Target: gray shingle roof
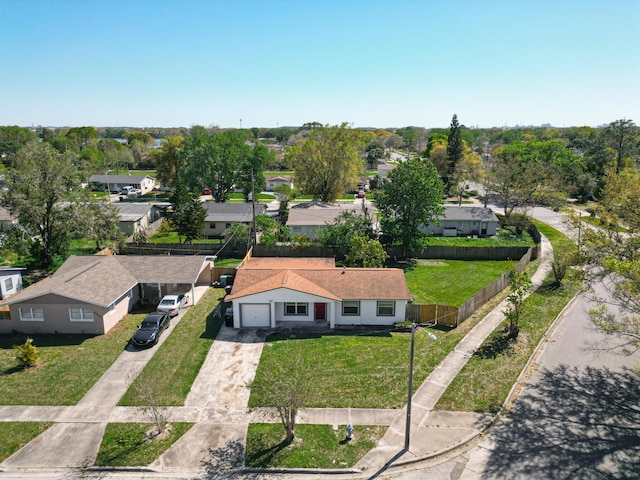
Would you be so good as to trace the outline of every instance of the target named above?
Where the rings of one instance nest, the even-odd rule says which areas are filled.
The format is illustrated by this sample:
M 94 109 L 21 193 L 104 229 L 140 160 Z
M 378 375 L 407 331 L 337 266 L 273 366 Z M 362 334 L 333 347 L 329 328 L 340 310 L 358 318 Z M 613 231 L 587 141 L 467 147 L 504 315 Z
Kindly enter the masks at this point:
M 107 184 L 107 176 L 108 178 L 108 183 L 114 184 L 131 183 L 136 183 L 138 184 L 147 177 L 153 179 L 155 178 L 147 175 L 91 175 L 89 178 L 89 182 L 100 183 Z
M 439 217 L 440 219 L 455 220 L 466 220 L 498 221 L 498 219 L 494 213 L 490 208 L 467 206 L 445 206 L 445 213 Z
M 226 203 L 206 202 L 202 205 L 207 211 L 206 222 L 248 222 L 252 220 L 252 203 Z M 256 215 L 265 214 L 266 212 L 266 205 L 257 203 L 255 204 Z
M 118 202 L 113 204 L 119 211 L 118 216 L 121 221 L 134 221 L 138 220 L 146 215 L 151 209 L 152 205 L 148 203 L 140 203 L 142 202 L 132 203 Z
M 107 307 L 120 297 L 126 293 L 138 283 L 195 283 L 203 267 L 205 256 L 123 256 L 72 256 L 51 276 L 28 287 L 10 298 L 6 304 L 12 304 L 49 294 L 53 294 L 100 306 Z

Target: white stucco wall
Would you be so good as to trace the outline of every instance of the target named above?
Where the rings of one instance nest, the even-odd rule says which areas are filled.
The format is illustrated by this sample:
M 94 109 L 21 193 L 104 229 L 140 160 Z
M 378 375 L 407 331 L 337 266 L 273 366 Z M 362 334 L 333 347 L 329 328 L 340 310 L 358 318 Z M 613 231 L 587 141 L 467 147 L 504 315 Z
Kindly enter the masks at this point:
M 277 322 L 313 322 L 315 318 L 314 303 L 326 303 L 326 320 L 332 328 L 336 325 L 391 325 L 405 320 L 406 300 L 395 300 L 395 316 L 377 316 L 377 300 L 361 300 L 360 305 L 360 315 L 342 316 L 342 302 L 283 288 L 273 290 L 232 300 L 234 315 L 234 328 L 241 328 L 241 304 L 270 304 L 271 328 L 275 327 Z M 308 303 L 306 315 L 285 315 L 285 305 L 288 302 Z

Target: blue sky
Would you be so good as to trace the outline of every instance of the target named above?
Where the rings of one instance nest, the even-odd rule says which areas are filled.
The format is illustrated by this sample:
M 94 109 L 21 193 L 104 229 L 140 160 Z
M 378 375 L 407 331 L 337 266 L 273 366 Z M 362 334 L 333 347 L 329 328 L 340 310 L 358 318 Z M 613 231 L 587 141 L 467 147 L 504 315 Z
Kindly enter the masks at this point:
M 547 122 L 556 126 L 598 125 L 627 117 L 640 124 L 640 0 L 438 1 L 384 0 L 178 1 L 0 0 L 0 125 L 91 126 L 181 126 L 262 127 L 293 126 L 312 121 L 328 124 L 347 122 L 357 127 L 448 126 L 454 112 L 466 126 L 540 125 Z

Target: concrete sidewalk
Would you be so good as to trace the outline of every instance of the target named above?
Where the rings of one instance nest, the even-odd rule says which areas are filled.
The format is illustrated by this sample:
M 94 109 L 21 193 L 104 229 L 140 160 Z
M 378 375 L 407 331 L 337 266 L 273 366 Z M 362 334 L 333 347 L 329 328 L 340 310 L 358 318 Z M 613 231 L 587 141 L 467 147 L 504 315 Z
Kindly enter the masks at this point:
M 196 423 L 180 440 L 148 467 L 144 477 L 161 477 L 163 472 L 193 471 L 205 465 L 216 465 L 218 461 L 229 461 L 229 446 L 244 446 L 248 422 L 276 422 L 267 409 L 249 412 L 247 408 L 249 393 L 247 385 L 253 379 L 265 339 L 255 330 L 240 331 L 223 326 L 204 363 L 183 406 L 163 408 L 170 421 L 185 421 Z M 411 451 L 404 452 L 406 406 L 402 409 L 305 409 L 299 412 L 298 423 L 341 425 L 389 425 L 389 429 L 376 447 L 364 456 L 352 470 L 343 473 L 350 478 L 368 477 L 372 471 L 383 471 L 392 462 L 396 465 L 418 461 L 456 447 L 481 433 L 493 421 L 493 415 L 464 412 L 445 412 L 433 410 L 446 388 L 489 334 L 503 321 L 507 302 L 502 302 L 480 321 L 434 371 L 412 396 Z M 143 367 L 155 352 L 155 348 L 145 351 L 125 352 L 76 406 L 58 407 L 0 406 L 0 421 L 52 421 L 59 422 L 0 465 L 0 478 L 4 477 L 2 470 L 15 471 L 33 468 L 68 468 L 94 461 L 107 423 L 137 421 L 146 418 L 141 408 L 115 406 L 127 388 L 126 378 Z M 541 248 L 541 264 L 531 279 L 535 287 L 541 285 L 551 269 L 552 251 L 550 243 L 543 237 Z M 244 447 L 233 450 L 234 465 L 243 465 Z M 227 458 L 216 458 L 217 452 Z

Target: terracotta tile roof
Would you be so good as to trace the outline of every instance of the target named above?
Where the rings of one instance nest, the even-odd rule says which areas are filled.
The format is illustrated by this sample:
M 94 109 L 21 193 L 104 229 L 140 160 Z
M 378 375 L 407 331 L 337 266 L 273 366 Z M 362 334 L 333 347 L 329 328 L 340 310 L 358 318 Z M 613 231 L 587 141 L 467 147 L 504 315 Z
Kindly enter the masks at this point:
M 248 262 L 244 263 L 241 268 L 277 269 L 307 269 L 330 268 L 335 268 L 335 258 L 317 257 L 251 257 Z
M 225 298 L 229 300 L 282 288 L 303 292 L 339 301 L 344 300 L 362 300 L 367 299 L 390 300 L 411 300 L 404 273 L 401 269 L 348 268 L 284 269 L 274 269 L 240 268 L 237 272 L 233 286 L 232 293 Z

